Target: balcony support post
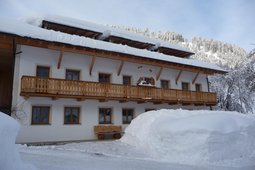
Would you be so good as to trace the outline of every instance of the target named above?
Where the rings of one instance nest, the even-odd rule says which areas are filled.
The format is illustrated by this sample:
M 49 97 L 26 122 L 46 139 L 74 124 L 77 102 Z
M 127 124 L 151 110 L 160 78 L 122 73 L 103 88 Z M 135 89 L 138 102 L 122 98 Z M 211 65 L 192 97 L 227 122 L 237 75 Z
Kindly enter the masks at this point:
M 176 84 L 178 84 L 178 81 L 182 73 L 182 70 L 180 70 L 176 77 L 175 82 L 176 80 Z
M 92 72 L 96 58 L 97 57 L 93 56 L 92 59 L 90 66 L 89 73 L 91 77 L 92 73 Z
M 122 60 L 118 69 L 117 75 L 119 76 L 122 70 L 124 63 L 124 61 Z
M 193 85 L 196 81 L 199 75 L 199 72 L 197 72 L 197 73 L 193 80 L 192 79 L 192 83 Z
M 63 51 L 61 49 L 60 52 L 57 65 L 57 69 L 60 69 L 61 64 L 63 56 Z
M 156 77 L 156 80 L 158 80 L 162 72 L 163 68 L 164 67 L 160 67 L 160 69 Z

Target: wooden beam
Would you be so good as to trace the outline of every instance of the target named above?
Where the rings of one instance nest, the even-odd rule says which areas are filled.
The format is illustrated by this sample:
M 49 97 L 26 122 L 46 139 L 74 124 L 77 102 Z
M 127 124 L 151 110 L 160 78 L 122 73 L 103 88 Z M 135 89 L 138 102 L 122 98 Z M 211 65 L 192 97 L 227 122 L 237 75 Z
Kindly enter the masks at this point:
M 92 74 L 92 72 L 96 58 L 97 57 L 93 56 L 92 59 L 89 71 L 90 77 Z
M 164 103 L 161 101 L 154 101 L 153 104 L 156 105 Z
M 54 96 L 53 95 L 52 100 L 58 100 L 60 98 L 56 96 Z
M 176 84 L 178 84 L 178 81 L 182 73 L 182 70 L 180 70 L 176 77 L 175 82 L 176 80 Z
M 137 104 L 142 104 L 146 102 L 147 101 L 137 101 Z
M 99 102 L 108 102 L 108 100 L 106 99 L 99 99 Z
M 198 72 L 192 81 L 192 84 L 194 84 L 197 79 L 199 75 L 199 72 Z
M 79 101 L 83 101 L 87 99 L 83 98 L 77 98 L 76 100 Z
M 54 50 L 63 50 L 66 52 L 70 52 L 84 54 L 98 57 L 107 58 L 126 61 L 136 63 L 146 64 L 150 65 L 175 69 L 181 69 L 185 71 L 198 72 L 206 74 L 211 74 L 218 73 L 222 74 L 227 72 L 221 71 L 193 66 L 162 61 L 146 58 L 140 57 L 133 55 L 126 54 L 109 51 L 93 49 L 86 47 L 80 47 L 76 46 L 76 50 L 72 49 L 72 45 L 54 42 L 50 42 L 42 40 L 38 40 L 30 38 L 20 37 L 15 37 L 17 44 L 27 45 L 39 47 L 46 48 Z M 41 44 L 37 43 L 40 41 L 44 42 Z M 0 32 L 0 36 L 2 35 Z
M 124 61 L 122 60 L 119 67 L 117 74 L 119 76 L 122 70 L 124 63 Z
M 61 49 L 58 60 L 57 69 L 59 69 L 60 68 L 63 56 L 63 51 Z
M 177 105 L 178 104 L 177 100 L 176 102 L 174 101 L 172 102 L 168 102 L 169 105 Z
M 158 80 L 162 72 L 163 68 L 164 67 L 161 67 L 156 77 L 156 80 Z

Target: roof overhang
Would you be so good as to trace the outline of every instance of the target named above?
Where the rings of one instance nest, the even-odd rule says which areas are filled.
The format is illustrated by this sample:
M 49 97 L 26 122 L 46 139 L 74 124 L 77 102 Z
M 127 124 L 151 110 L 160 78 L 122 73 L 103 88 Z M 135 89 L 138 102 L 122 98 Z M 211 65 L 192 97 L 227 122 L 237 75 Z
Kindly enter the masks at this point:
M 6 33 L 0 33 L 0 38 L 3 37 L 12 37 L 15 44 L 26 45 L 30 46 L 50 49 L 55 50 L 60 50 L 60 51 L 76 53 L 89 55 L 94 56 L 119 60 L 135 63 L 138 63 L 163 67 L 193 72 L 199 72 L 205 74 L 211 75 L 216 73 L 221 74 L 226 73 L 226 71 L 221 70 L 217 70 L 195 66 L 188 65 L 177 63 L 166 61 L 149 58 L 145 57 L 146 56 L 133 55 L 114 51 L 110 51 L 97 49 L 88 47 L 73 45 L 65 43 L 49 41 L 45 40 L 28 37 L 23 37 L 18 35 Z

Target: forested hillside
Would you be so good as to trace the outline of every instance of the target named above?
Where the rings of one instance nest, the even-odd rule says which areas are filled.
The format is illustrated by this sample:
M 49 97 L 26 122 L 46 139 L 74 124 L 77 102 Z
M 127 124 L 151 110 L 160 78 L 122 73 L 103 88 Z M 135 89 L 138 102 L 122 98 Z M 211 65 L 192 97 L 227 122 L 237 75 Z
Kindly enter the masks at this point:
M 191 57 L 201 60 L 220 65 L 229 68 L 233 68 L 239 65 L 247 59 L 247 54 L 245 50 L 235 45 L 230 44 L 225 42 L 208 39 L 200 37 L 195 37 L 190 40 L 189 40 L 182 35 L 177 33 L 173 32 L 150 31 L 149 29 L 141 29 L 126 27 L 118 27 L 116 28 L 121 28 L 126 30 L 144 35 L 153 38 L 159 39 L 183 46 L 188 48 L 195 53 L 195 55 Z
M 142 29 L 123 27 L 116 27 L 123 29 L 133 32 L 141 34 L 152 38 L 156 38 L 186 47 L 196 54 L 191 57 L 193 58 L 205 61 L 222 66 L 229 72 L 223 75 L 215 75 L 209 77 L 211 91 L 217 92 L 218 98 L 218 105 L 213 109 L 224 110 L 237 111 L 243 113 L 255 113 L 255 50 L 251 51 L 249 54 L 243 49 L 235 45 L 228 43 L 200 37 L 195 37 L 189 40 L 182 35 L 174 32 L 163 32 L 159 31 L 155 32 L 148 29 Z

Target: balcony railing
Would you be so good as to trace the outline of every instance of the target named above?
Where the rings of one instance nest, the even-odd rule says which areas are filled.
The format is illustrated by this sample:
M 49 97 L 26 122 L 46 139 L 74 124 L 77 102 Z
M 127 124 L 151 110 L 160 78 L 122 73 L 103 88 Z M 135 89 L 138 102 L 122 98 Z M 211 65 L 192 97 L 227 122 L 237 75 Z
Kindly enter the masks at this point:
M 146 102 L 163 103 L 176 104 L 178 103 L 183 104 L 212 105 L 216 105 L 216 93 L 204 92 L 187 91 L 172 89 L 166 89 L 153 87 L 135 86 L 116 84 L 82 81 L 73 81 L 61 79 L 47 78 L 43 78 L 28 76 L 23 76 L 21 80 L 21 96 L 29 97 L 32 96 L 42 97 L 63 98 L 74 98 L 78 100 L 92 99 L 103 100 L 107 101 L 110 100 L 115 100 L 123 102 L 129 101 Z

